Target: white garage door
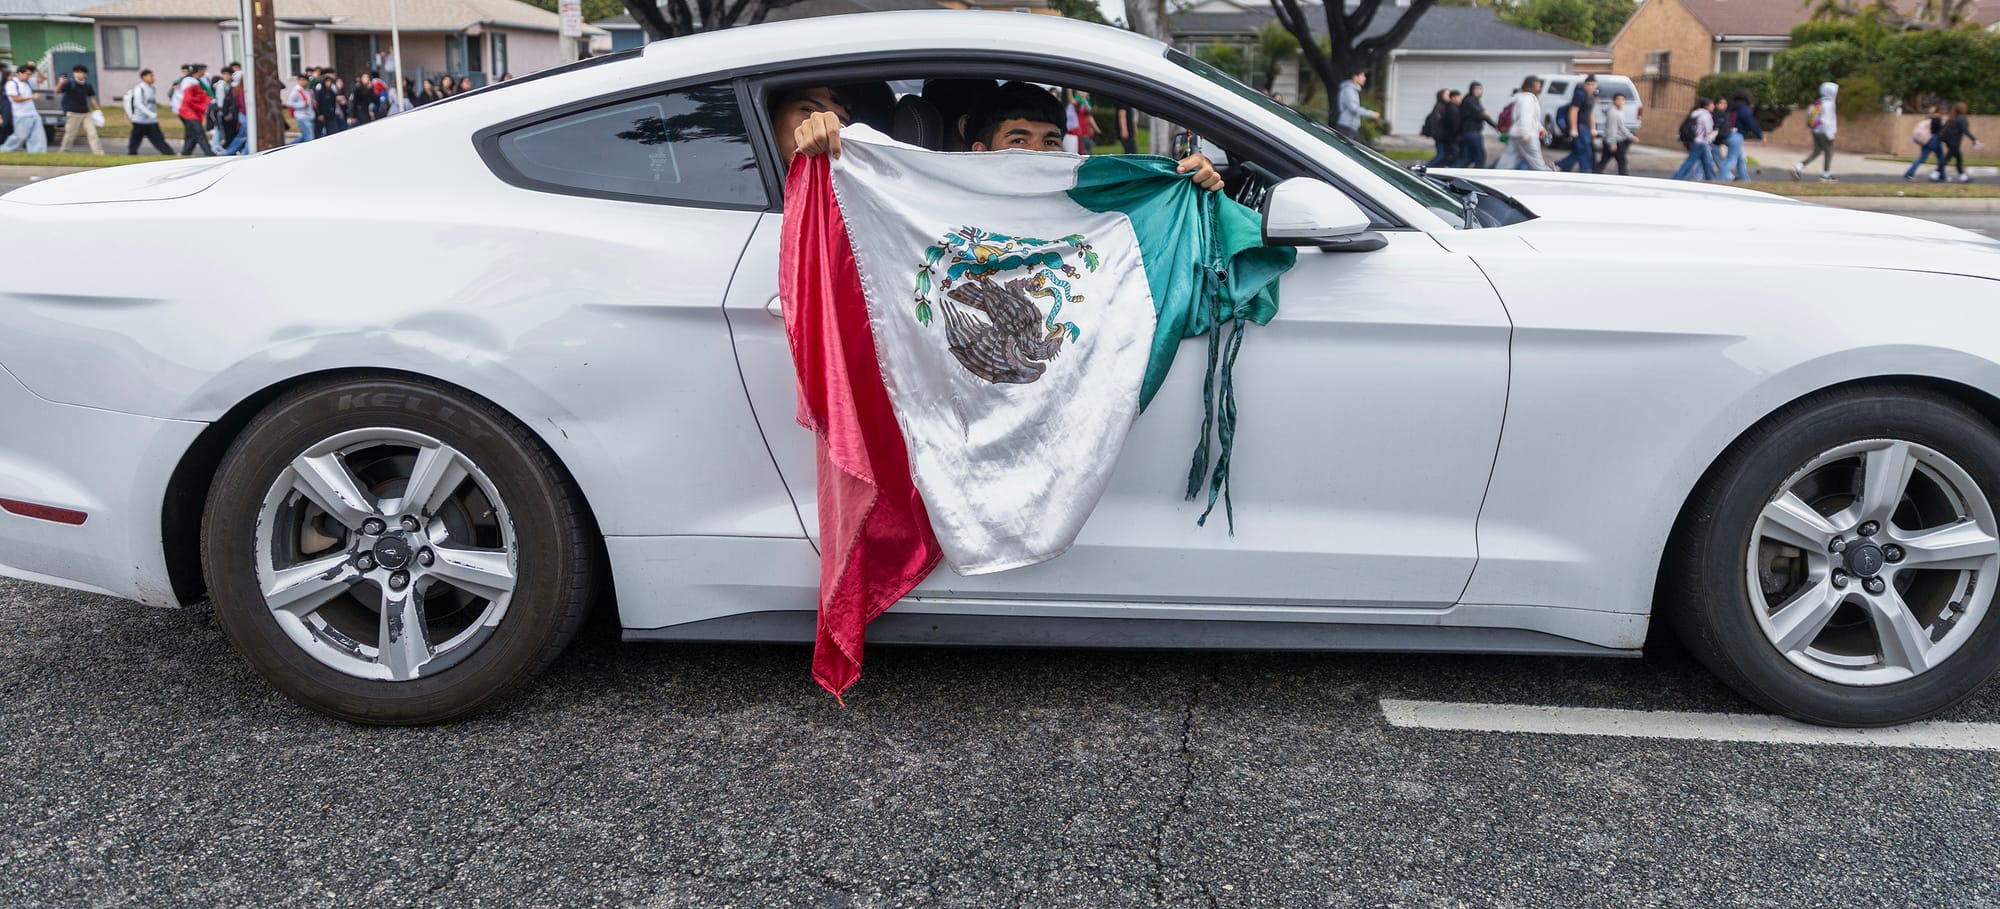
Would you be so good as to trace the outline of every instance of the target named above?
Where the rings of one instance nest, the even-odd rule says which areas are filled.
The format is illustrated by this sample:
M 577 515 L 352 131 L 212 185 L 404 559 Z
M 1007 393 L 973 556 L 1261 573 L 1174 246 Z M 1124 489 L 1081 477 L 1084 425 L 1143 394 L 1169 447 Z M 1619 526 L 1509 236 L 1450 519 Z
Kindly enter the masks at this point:
M 1436 90 L 1443 88 L 1464 91 L 1473 80 L 1485 85 L 1484 101 L 1489 114 L 1495 116 L 1526 75 L 1570 72 L 1570 60 L 1564 57 L 1534 58 L 1530 57 L 1468 56 L 1439 57 L 1406 55 L 1394 58 L 1390 64 L 1384 116 L 1389 120 L 1395 134 L 1417 136 L 1435 101 Z

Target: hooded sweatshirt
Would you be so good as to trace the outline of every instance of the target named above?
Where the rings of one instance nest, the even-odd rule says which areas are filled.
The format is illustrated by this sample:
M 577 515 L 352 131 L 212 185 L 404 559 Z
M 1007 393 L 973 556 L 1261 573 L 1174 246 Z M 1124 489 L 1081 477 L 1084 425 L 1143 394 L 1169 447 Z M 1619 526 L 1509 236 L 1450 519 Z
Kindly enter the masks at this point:
M 1819 125 L 1814 131 L 1830 140 L 1835 139 L 1837 132 L 1836 99 L 1840 87 L 1834 82 L 1821 83 L 1819 104 L 1820 106 Z

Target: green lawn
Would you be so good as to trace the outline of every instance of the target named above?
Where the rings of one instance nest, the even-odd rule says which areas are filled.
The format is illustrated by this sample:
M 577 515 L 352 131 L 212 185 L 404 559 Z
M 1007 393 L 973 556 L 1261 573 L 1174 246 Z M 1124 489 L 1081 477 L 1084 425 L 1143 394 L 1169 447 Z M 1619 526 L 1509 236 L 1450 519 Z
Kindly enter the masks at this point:
M 1095 136 L 1097 143 L 1093 149 L 1093 154 L 1121 154 L 1123 150 L 1121 145 L 1113 134 L 1101 133 Z M 1149 127 L 1140 127 L 1135 136 L 1135 145 L 1140 154 L 1144 154 L 1149 147 L 1150 137 Z
M 102 167 L 172 159 L 176 156 L 165 156 L 146 154 L 131 156 L 119 154 L 92 155 L 88 151 L 66 153 L 51 152 L 38 154 L 25 152 L 0 152 L 0 166 L 15 165 L 53 167 Z
M 1434 151 L 1430 149 L 1410 148 L 1392 148 L 1388 149 L 1376 149 L 1382 154 L 1392 160 L 1421 162 L 1430 160 L 1434 155 Z
M 1731 185 L 1798 198 L 1829 197 L 1978 198 L 2000 198 L 2000 184 L 1992 183 L 1957 184 L 1953 183 L 1874 183 L 1852 182 L 1830 183 L 1784 181 L 1780 182 L 1750 182 Z
M 1989 157 L 1967 156 L 1965 162 L 1966 167 L 2000 167 L 2000 157 Z M 1900 157 L 1896 156 L 1872 155 L 1867 159 L 1878 161 L 1903 163 L 1907 164 L 1915 159 L 1914 155 Z M 1935 157 L 1925 163 L 1926 170 L 1935 166 Z M 1952 165 L 1956 167 L 1956 160 Z

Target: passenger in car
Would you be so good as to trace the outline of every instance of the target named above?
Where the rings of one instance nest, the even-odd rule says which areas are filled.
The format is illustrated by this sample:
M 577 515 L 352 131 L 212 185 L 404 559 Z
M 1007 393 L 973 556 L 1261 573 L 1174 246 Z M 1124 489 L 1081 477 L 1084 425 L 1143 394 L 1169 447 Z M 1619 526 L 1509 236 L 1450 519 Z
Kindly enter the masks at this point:
M 1009 82 L 975 105 L 967 116 L 965 137 L 972 152 L 1019 148 L 1040 151 L 1062 151 L 1065 117 L 1062 104 L 1043 90 L 1026 82 Z M 840 155 L 839 132 L 848 112 L 832 89 L 810 88 L 782 93 L 774 104 L 773 121 L 781 153 L 788 167 L 795 153 Z M 1177 171 L 1191 174 L 1196 185 L 1208 190 L 1222 190 L 1224 181 L 1205 154 L 1193 154 L 1179 160 Z

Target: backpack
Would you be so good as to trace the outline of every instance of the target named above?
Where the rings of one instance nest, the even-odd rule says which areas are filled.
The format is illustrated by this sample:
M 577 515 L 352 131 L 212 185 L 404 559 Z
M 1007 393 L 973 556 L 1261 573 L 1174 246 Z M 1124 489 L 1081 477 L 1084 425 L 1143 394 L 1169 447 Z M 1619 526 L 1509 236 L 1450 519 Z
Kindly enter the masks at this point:
M 1930 117 L 1926 116 L 1918 121 L 1913 130 L 1911 138 L 1914 143 L 1920 145 L 1928 145 L 1933 137 Z
M 1808 126 L 1811 131 L 1817 132 L 1822 127 L 1822 102 L 1817 100 L 1810 105 L 1809 109 Z
M 1512 124 L 1515 103 L 1511 100 L 1500 112 L 1495 122 L 1497 130 L 1503 134 L 1508 132 Z
M 1433 110 L 1424 121 L 1420 133 L 1421 137 L 1432 138 L 1437 138 L 1440 124 L 1440 112 L 1435 106 Z
M 1691 149 L 1698 135 L 1698 130 L 1693 111 L 1687 114 L 1680 127 L 1678 137 L 1684 148 Z
M 1716 120 L 1716 130 L 1714 140 L 1718 145 L 1726 141 L 1735 130 L 1736 112 L 1732 107 L 1725 116 Z

